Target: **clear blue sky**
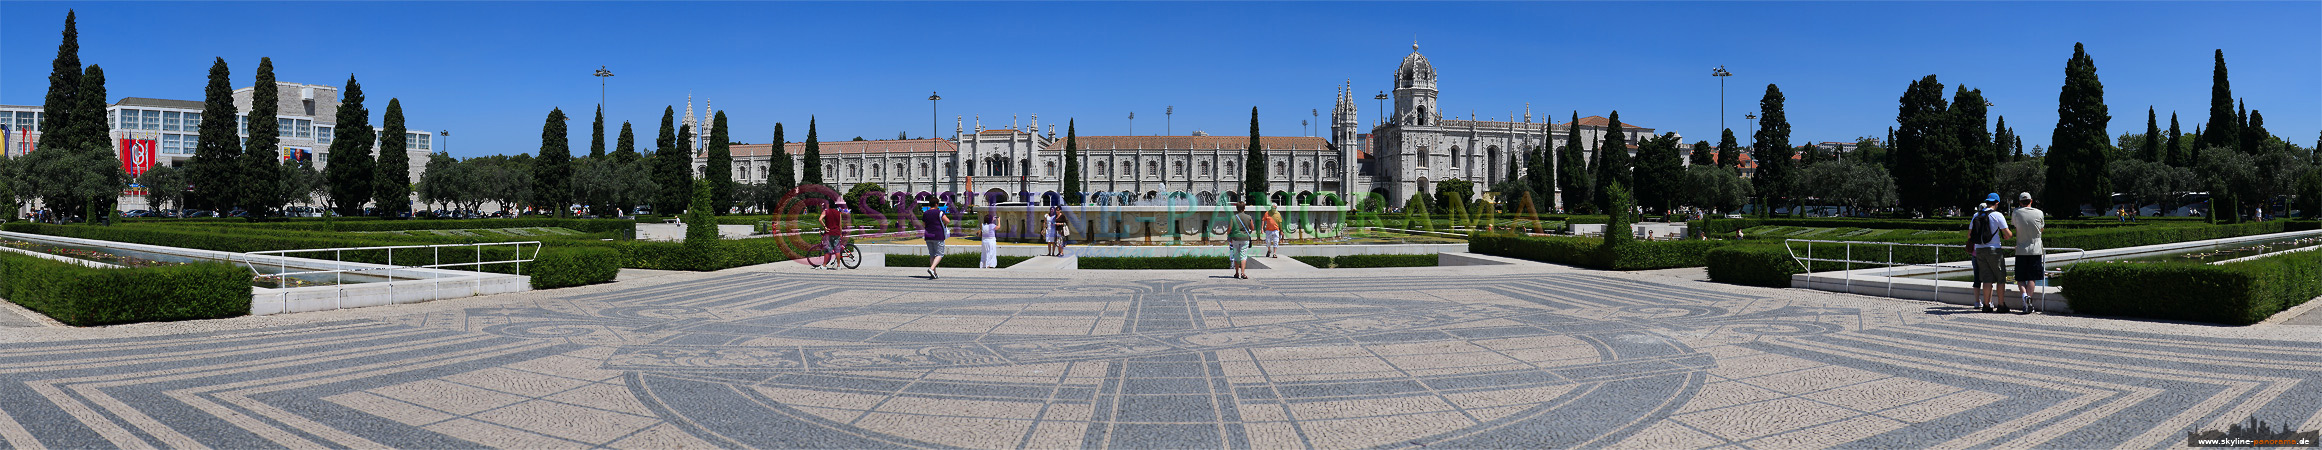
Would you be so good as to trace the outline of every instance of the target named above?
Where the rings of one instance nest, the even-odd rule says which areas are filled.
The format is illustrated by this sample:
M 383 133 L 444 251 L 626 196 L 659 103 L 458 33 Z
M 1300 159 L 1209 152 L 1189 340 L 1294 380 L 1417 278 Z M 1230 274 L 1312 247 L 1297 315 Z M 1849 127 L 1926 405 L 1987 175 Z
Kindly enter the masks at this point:
M 106 66 L 110 95 L 198 100 L 213 56 L 230 62 L 236 86 L 248 86 L 259 57 L 273 57 L 280 80 L 338 85 L 354 72 L 379 113 L 389 97 L 401 98 L 413 128 L 454 131 L 448 149 L 458 157 L 537 151 L 542 120 L 552 106 L 570 112 L 574 152 L 586 152 L 589 113 L 598 100 L 597 66 L 610 66 L 608 135 L 624 120 L 636 122 L 641 146 L 650 146 L 663 105 L 682 106 L 688 91 L 730 113 L 736 141 L 766 143 L 775 122 L 786 123 L 791 141 L 803 140 L 808 115 L 818 116 L 823 140 L 926 135 L 930 130 L 928 91 L 942 91 L 940 133 L 950 134 L 954 115 L 980 116 L 992 128 L 1039 113 L 1042 124 L 1078 119 L 1082 135 L 1127 134 L 1133 110 L 1137 134 L 1162 133 L 1165 105 L 1184 116 L 1175 133 L 1245 134 L 1250 107 L 1258 107 L 1267 135 L 1297 135 L 1311 108 L 1328 112 L 1336 85 L 1351 78 L 1367 125 L 1379 112 L 1373 99 L 1415 38 L 1441 73 L 1441 106 L 1445 113 L 1504 119 L 1530 105 L 1556 121 L 1620 110 L 1625 121 L 1706 141 L 1717 138 L 1719 88 L 1709 69 L 1728 66 L 1726 124 L 1742 132 L 1768 82 L 1785 92 L 1794 143 L 1882 135 L 1894 122 L 1897 98 L 1909 82 L 1928 74 L 1981 89 L 2031 146 L 2049 141 L 2064 66 L 2074 42 L 2085 42 L 2099 69 L 2116 134 L 2142 131 L 2145 106 L 2178 112 L 2187 131 L 2206 120 L 2213 48 L 2226 50 L 2235 94 L 2265 114 L 2271 132 L 2312 146 L 2322 119 L 2322 2 L 2080 2 L 1208 3 L 466 3 L 0 2 L 0 104 L 40 104 L 65 10 L 78 8 L 82 61 Z

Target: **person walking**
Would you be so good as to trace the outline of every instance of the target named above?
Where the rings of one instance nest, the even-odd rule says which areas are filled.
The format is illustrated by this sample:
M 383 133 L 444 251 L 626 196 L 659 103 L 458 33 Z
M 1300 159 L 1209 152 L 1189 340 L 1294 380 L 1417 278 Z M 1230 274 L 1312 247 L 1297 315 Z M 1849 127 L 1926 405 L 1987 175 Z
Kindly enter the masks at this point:
M 1040 225 L 1043 229 L 1046 248 L 1045 252 L 1045 256 L 1061 256 L 1057 244 L 1058 238 L 1057 231 L 1054 224 L 1056 220 L 1057 209 L 1053 207 L 1050 211 L 1042 216 Z
M 992 214 L 983 215 L 979 232 L 982 254 L 979 268 L 997 268 L 996 221 Z
M 848 221 L 843 209 L 835 205 L 829 205 L 824 208 L 820 216 L 823 227 L 823 247 L 826 252 L 822 263 L 818 268 L 829 270 L 837 270 L 836 259 L 843 250 L 843 241 L 845 234 L 845 227 Z
M 2044 280 L 2044 246 L 2041 238 L 2045 223 L 2045 213 L 2037 208 L 2030 192 L 2019 193 L 2015 208 L 2009 215 L 2009 220 L 2014 226 L 2016 278 L 2020 291 L 2022 307 L 2017 314 L 2029 314 L 2034 308 L 2033 290 L 2035 281 Z M 2040 300 L 2044 302 L 2044 292 Z
M 1246 212 L 1247 203 L 1239 202 L 1234 202 L 1235 214 L 1230 220 L 1228 239 L 1229 262 L 1234 270 L 1234 278 L 1247 279 L 1246 271 L 1247 260 L 1243 252 L 1249 245 L 1255 227 L 1250 216 Z
M 1281 217 L 1278 206 L 1270 205 L 1268 211 L 1264 216 L 1264 238 L 1267 246 L 1266 257 L 1271 258 L 1278 258 L 1278 249 L 1281 239 Z
M 1060 206 L 1053 206 L 1049 225 L 1054 234 L 1053 252 L 1055 256 L 1064 256 L 1063 253 L 1069 242 L 1071 231 L 1069 218 Z
M 945 241 L 948 237 L 949 219 L 945 215 L 943 210 L 935 207 L 926 207 L 921 215 L 923 235 L 930 259 L 928 270 L 931 281 L 938 278 L 937 268 L 945 254 Z
M 2001 201 L 1997 193 L 1989 193 L 1970 221 L 1969 245 L 1974 276 L 1975 301 L 1977 308 L 1985 312 L 2010 312 L 2001 300 L 2005 289 L 2004 264 L 2000 256 L 2003 235 L 2012 235 L 2004 216 L 1991 207 Z

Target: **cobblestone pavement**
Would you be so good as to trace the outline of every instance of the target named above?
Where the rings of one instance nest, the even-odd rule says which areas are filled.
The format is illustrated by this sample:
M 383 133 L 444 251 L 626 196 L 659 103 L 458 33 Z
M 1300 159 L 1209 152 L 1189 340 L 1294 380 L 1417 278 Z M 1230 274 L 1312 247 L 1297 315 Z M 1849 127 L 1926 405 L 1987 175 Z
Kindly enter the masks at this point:
M 0 447 L 434 448 L 951 447 L 988 448 L 1548 448 L 1917 448 L 1924 447 L 2171 448 L 2185 445 L 2186 433 L 2256 419 L 2300 430 L 2322 429 L 2322 326 L 2223 327 L 2059 316 L 1966 314 L 1960 307 L 1855 296 L 1698 283 L 1659 275 L 1590 272 L 1542 265 L 1305 271 L 1294 277 L 1227 280 L 1222 272 L 1138 271 L 1015 272 L 951 270 L 938 282 L 911 268 L 822 273 L 775 265 L 701 274 L 673 274 L 598 286 L 356 310 L 90 329 L 0 328 Z

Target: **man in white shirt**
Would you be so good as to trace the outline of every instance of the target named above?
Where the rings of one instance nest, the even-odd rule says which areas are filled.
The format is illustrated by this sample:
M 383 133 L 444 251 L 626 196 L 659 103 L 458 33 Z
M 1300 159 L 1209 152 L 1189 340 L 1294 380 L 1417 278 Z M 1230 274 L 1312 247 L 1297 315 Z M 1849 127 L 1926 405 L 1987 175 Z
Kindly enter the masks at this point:
M 2044 246 L 2041 238 L 2045 222 L 2045 213 L 2036 208 L 2030 192 L 2019 193 L 2015 208 L 2009 215 L 2009 220 L 2014 226 L 2016 278 L 2021 294 L 2023 307 L 2017 314 L 2029 314 L 2034 304 L 2031 294 L 2035 282 L 2044 279 Z
M 2002 200 L 1997 193 L 1989 193 L 1981 206 L 1971 219 L 1969 239 L 1973 265 L 1976 306 L 1984 312 L 2010 312 L 2002 300 L 2005 288 L 2004 263 L 2000 255 L 2003 235 L 2012 235 L 2004 215 L 1993 209 Z

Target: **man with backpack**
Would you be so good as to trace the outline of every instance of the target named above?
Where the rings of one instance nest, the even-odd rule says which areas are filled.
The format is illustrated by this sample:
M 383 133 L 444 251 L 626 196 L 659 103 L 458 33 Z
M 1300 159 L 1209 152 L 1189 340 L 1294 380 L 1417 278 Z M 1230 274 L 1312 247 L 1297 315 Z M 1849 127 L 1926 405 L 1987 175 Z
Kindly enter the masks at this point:
M 1992 207 L 2002 201 L 1997 193 L 1989 193 L 1971 220 L 1968 247 L 1973 264 L 1975 297 L 1976 307 L 1984 312 L 2010 312 L 2003 300 L 2005 287 L 2004 264 L 2000 255 L 2003 235 L 2013 237 L 2005 217 Z

